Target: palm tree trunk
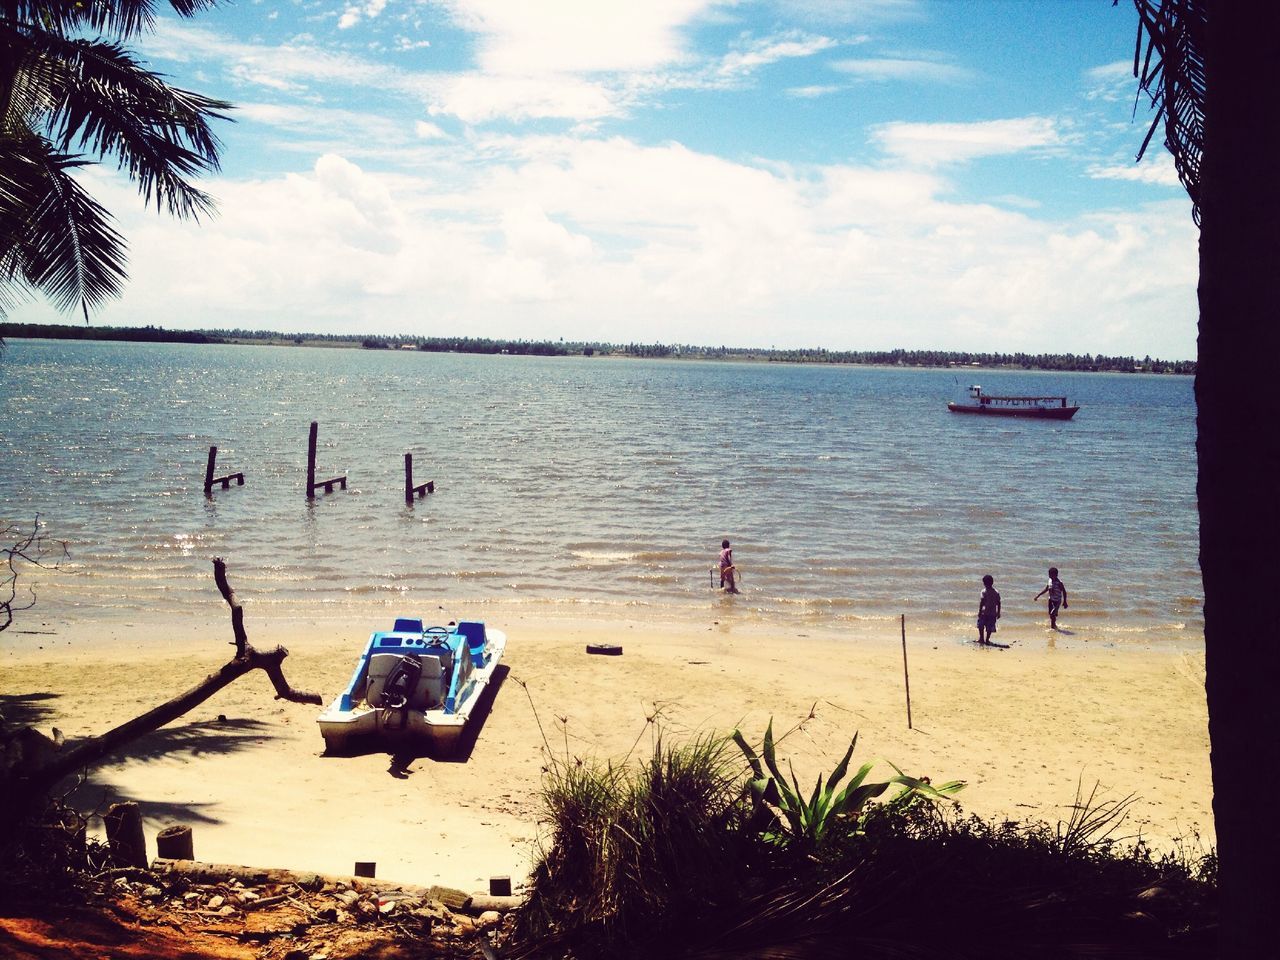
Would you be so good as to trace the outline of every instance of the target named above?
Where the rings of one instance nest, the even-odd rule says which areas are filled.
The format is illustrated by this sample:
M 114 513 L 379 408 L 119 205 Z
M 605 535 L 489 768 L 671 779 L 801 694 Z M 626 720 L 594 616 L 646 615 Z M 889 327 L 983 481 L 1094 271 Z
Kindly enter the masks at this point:
M 1200 553 L 1205 599 L 1206 680 L 1222 914 L 1221 957 L 1274 956 L 1280 903 L 1280 699 L 1277 675 L 1280 605 L 1280 426 L 1272 421 L 1279 404 L 1280 314 L 1280 100 L 1276 88 L 1280 49 L 1280 2 L 1231 0 L 1213 4 L 1208 20 L 1206 133 L 1201 184 L 1200 315 L 1197 377 Z

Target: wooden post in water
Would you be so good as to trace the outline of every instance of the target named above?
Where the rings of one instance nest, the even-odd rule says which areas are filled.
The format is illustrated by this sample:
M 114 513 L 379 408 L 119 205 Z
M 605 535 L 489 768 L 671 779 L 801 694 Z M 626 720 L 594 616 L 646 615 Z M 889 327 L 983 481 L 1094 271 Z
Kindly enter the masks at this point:
M 405 486 L 404 490 L 406 503 L 412 503 L 415 496 L 421 497 L 434 492 L 434 482 L 430 481 L 414 486 L 413 479 L 412 454 L 407 452 L 404 456 L 405 478 Z
M 214 476 L 217 453 L 217 446 L 211 446 L 208 455 L 205 478 L 204 489 L 206 496 L 211 496 L 213 485 L 220 483 L 223 490 L 228 489 L 232 480 L 236 481 L 237 485 L 244 485 L 244 474 L 240 472 L 233 473 L 220 477 Z
M 307 496 L 309 500 L 314 497 L 315 481 L 315 467 L 318 431 L 318 422 L 312 421 L 310 425 L 308 446 L 307 467 Z
M 325 493 L 331 493 L 335 484 L 340 485 L 340 489 L 347 490 L 347 476 L 343 475 L 325 480 L 315 480 L 315 470 L 318 430 L 318 422 L 312 421 L 310 426 L 308 446 L 307 485 L 307 499 L 314 499 L 316 488 L 323 487 Z
M 901 626 L 902 646 L 904 666 L 904 681 L 906 696 L 907 717 L 908 723 L 908 729 L 912 729 L 912 721 L 907 654 L 905 627 L 905 614 L 901 614 Z

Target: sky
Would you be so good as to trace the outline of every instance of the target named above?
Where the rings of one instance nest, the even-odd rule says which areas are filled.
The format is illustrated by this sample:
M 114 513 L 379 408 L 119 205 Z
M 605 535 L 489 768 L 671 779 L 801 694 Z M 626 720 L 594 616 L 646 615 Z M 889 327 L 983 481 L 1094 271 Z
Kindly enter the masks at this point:
M 93 324 L 710 345 L 1095 353 L 1194 359 L 1198 236 L 1188 199 L 1158 138 L 1141 164 L 1134 162 L 1151 117 L 1131 75 L 1138 16 L 1124 0 L 759 0 L 240 0 L 185 20 L 168 15 L 133 46 L 175 85 L 232 101 L 231 122 L 219 122 L 222 170 L 200 184 L 217 199 L 217 214 L 196 224 L 160 216 L 110 163 L 88 169 L 83 179 L 114 214 L 130 245 L 130 280 L 125 296 L 92 316 Z M 35 301 L 10 313 L 13 321 L 79 322 Z

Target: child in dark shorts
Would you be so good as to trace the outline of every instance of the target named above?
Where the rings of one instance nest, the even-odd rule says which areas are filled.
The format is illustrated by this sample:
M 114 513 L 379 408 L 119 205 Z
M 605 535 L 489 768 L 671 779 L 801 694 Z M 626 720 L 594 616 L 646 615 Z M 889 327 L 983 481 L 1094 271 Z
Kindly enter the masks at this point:
M 1066 587 L 1058 577 L 1059 570 L 1055 567 L 1050 567 L 1048 571 L 1049 580 L 1045 588 L 1036 595 L 1035 601 L 1048 592 L 1048 611 L 1051 629 L 1057 630 L 1056 622 L 1059 608 L 1068 608 Z
M 988 574 L 982 578 L 984 588 L 980 596 L 977 619 L 978 637 L 978 644 L 990 644 L 990 637 L 996 630 L 996 622 L 1001 614 L 1001 601 L 1000 594 L 995 590 L 993 577 Z

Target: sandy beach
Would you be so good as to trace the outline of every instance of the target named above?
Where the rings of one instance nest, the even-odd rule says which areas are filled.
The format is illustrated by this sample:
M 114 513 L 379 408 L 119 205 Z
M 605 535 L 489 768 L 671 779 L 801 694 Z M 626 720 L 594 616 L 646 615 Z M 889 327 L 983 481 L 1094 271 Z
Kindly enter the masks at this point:
M 349 873 L 355 861 L 375 861 L 381 878 L 478 890 L 494 875 L 510 875 L 517 885 L 527 876 L 539 830 L 537 792 L 547 753 L 605 760 L 648 750 L 657 727 L 669 739 L 739 727 L 757 741 L 771 717 L 780 732 L 813 715 L 778 748 L 804 783 L 834 767 L 855 730 L 860 734 L 855 759 L 887 758 L 911 774 L 969 782 L 959 797 L 965 809 L 988 817 L 1057 821 L 1067 817 L 1079 784 L 1107 799 L 1137 796 L 1122 834 L 1145 836 L 1157 849 L 1197 834 L 1212 843 L 1211 794 L 1202 653 L 1188 649 L 1051 643 L 1037 629 L 1002 651 L 911 633 L 908 639 L 913 730 L 907 727 L 901 642 L 896 623 L 839 634 L 691 620 L 680 623 L 556 621 L 525 614 L 499 624 L 509 637 L 506 674 L 466 762 L 419 759 L 394 772 L 385 753 L 344 758 L 324 757 L 314 707 L 277 701 L 261 673 L 240 679 L 179 721 L 137 743 L 125 755 L 97 769 L 74 797 L 81 809 L 103 810 L 112 800 L 135 799 L 143 806 L 148 839 L 173 822 L 192 825 L 198 860 Z M 194 619 L 179 623 L 86 624 L 45 634 L 30 620 L 28 631 L 7 633 L 0 654 L 0 700 L 8 717 L 62 729 L 69 739 L 102 732 L 197 683 L 229 655 L 227 621 Z M 364 616 L 317 623 L 249 615 L 250 640 L 260 649 L 286 645 L 285 672 L 293 685 L 332 698 L 345 683 L 373 621 Z M 594 641 L 623 644 L 622 657 L 588 656 L 583 648 Z

